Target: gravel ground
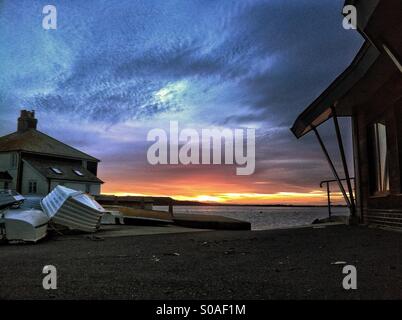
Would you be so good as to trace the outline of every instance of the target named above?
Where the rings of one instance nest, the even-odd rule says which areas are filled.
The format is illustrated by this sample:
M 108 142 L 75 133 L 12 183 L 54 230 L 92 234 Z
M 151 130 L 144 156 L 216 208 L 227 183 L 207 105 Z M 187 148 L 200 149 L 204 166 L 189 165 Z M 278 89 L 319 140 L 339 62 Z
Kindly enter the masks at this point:
M 5 299 L 402 299 L 402 233 L 361 227 L 331 226 L 317 229 L 312 228 L 266 231 L 221 231 L 179 234 L 149 235 L 143 236 L 93 239 L 83 236 L 69 236 L 52 239 L 33 245 L 1 245 L 0 250 L 0 298 Z M 342 265 L 332 263 L 342 260 L 357 267 L 357 290 L 344 290 L 342 286 Z M 45 291 L 42 286 L 42 269 L 44 265 L 55 265 L 58 273 L 58 290 Z

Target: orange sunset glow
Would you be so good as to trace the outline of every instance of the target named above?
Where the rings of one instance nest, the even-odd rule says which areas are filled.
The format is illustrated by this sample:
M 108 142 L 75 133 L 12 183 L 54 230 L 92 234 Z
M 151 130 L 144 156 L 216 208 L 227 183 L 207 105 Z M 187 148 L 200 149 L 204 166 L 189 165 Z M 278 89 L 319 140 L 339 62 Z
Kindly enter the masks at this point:
M 128 166 L 127 170 L 116 166 L 111 167 L 106 163 L 100 163 L 100 176 L 105 183 L 102 187 L 102 194 L 113 194 L 119 196 L 129 195 L 140 196 L 171 197 L 176 200 L 187 201 L 195 201 L 207 203 L 259 205 L 272 205 L 276 204 L 287 205 L 327 205 L 327 199 L 326 188 L 320 189 L 318 180 L 314 176 L 310 185 L 295 184 L 287 181 L 290 175 L 285 172 L 272 171 L 267 179 L 259 174 L 248 176 L 236 176 L 232 166 L 187 166 L 179 165 L 175 166 L 165 165 L 152 166 L 145 163 L 141 163 L 134 167 Z M 336 185 L 331 185 L 331 203 L 337 205 L 344 204 L 343 198 Z
M 173 192 L 169 191 L 168 186 L 164 186 L 159 189 L 150 187 L 154 190 L 151 194 L 143 191 L 148 188 L 143 185 L 136 187 L 129 184 L 125 186 L 120 184 L 108 183 L 103 189 L 103 194 L 113 194 L 119 196 L 144 196 L 171 197 L 176 200 L 187 201 L 195 201 L 207 203 L 257 205 L 271 205 L 275 204 L 296 205 L 323 205 L 327 204 L 327 195 L 325 190 L 315 190 L 308 192 L 282 192 L 268 193 L 246 192 L 207 192 L 208 184 L 202 188 L 198 185 L 193 188 L 185 188 L 188 190 L 176 190 Z M 331 192 L 331 200 L 333 204 L 344 204 L 341 192 Z
M 166 196 L 179 200 L 226 204 L 285 205 L 327 205 L 326 188 L 320 188 L 320 181 L 334 178 L 329 166 L 313 134 L 307 134 L 300 143 L 290 129 L 297 116 L 351 63 L 362 44 L 361 36 L 343 28 L 339 18 L 340 3 L 336 1 L 270 1 L 240 1 L 234 6 L 231 1 L 210 1 L 207 6 L 203 1 L 182 1 L 186 4 L 178 10 L 175 2 L 161 1 L 157 4 L 140 4 L 135 1 L 113 1 L 113 11 L 87 1 L 88 10 L 81 10 L 67 0 L 63 7 L 63 28 L 52 33 L 43 31 L 40 24 L 38 32 L 32 33 L 32 26 L 39 21 L 32 6 L 19 6 L 10 1 L 2 10 L 0 24 L 6 32 L 0 62 L 4 64 L 0 78 L 1 125 L 0 136 L 14 132 L 20 109 L 35 110 L 37 130 L 100 161 L 95 174 L 104 184 L 96 186 L 96 193 L 122 195 Z M 320 126 L 322 137 L 338 171 L 344 175 L 335 134 L 330 121 Z M 351 120 L 344 116 L 339 121 L 347 160 L 353 177 L 353 152 Z M 332 197 L 332 204 L 345 204 L 334 183 Z M 16 29 L 8 27 L 15 24 L 15 11 L 28 19 Z M 277 12 L 285 13 L 289 26 L 282 29 L 284 17 Z M 89 10 L 95 19 L 88 21 L 86 14 Z M 158 159 L 151 161 L 148 156 L 152 151 Z M 121 20 L 127 29 L 122 33 Z M 159 139 L 165 146 L 159 149 Z

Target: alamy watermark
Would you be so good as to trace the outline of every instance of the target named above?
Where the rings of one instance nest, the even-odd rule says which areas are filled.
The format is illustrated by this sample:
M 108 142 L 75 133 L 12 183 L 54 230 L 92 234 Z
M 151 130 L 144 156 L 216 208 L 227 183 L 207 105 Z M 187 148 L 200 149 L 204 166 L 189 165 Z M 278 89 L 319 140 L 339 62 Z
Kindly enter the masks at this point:
M 43 267 L 42 273 L 47 275 L 43 278 L 42 285 L 45 290 L 56 290 L 57 288 L 57 270 L 55 266 L 51 265 L 47 265 Z
M 45 5 L 42 10 L 42 12 L 44 15 L 42 22 L 43 29 L 48 30 L 52 29 L 55 30 L 57 29 L 57 7 L 54 5 Z M 351 29 L 356 30 L 357 28 L 357 8 L 353 5 L 348 5 L 343 7 L 343 13 L 345 16 L 342 23 L 344 29 L 349 30 Z
M 47 5 L 43 7 L 42 12 L 44 15 L 43 19 L 42 20 L 42 25 L 43 29 L 48 30 L 52 29 L 55 30 L 57 29 L 57 10 L 56 6 L 52 5 Z
M 343 13 L 345 16 L 342 23 L 344 29 L 348 30 L 353 29 L 351 30 L 356 30 L 357 28 L 357 9 L 355 6 L 351 5 L 348 5 L 343 8 Z
M 343 267 L 342 273 L 346 275 L 343 280 L 342 285 L 345 290 L 357 290 L 357 270 L 355 266 L 351 265 L 347 265 Z
M 165 129 L 156 128 L 149 131 L 146 140 L 155 142 L 149 148 L 147 154 L 148 162 L 153 165 L 164 164 L 170 164 L 175 165 L 180 164 L 187 165 L 191 164 L 196 165 L 216 165 L 220 164 L 231 165 L 237 164 L 236 175 L 250 175 L 254 173 L 255 169 L 255 129 L 230 129 L 226 128 L 222 129 L 202 129 L 200 134 L 198 130 L 187 128 L 179 131 L 179 123 L 176 121 L 170 121 L 169 134 Z M 222 155 L 223 150 L 224 156 Z

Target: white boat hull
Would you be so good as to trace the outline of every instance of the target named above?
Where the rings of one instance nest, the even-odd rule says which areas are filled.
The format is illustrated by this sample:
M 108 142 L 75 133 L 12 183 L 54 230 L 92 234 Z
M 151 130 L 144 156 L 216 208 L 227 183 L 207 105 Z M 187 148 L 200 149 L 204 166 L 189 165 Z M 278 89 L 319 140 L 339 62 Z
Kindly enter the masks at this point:
M 39 210 L 26 210 L 18 209 L 16 210 L 8 210 L 0 215 L 0 232 L 5 240 L 12 241 L 36 242 L 47 236 L 47 228 L 49 219 L 43 211 Z
M 18 207 L 23 203 L 25 198 L 21 195 L 14 191 L 8 190 L 1 190 L 0 193 L 0 209 L 3 208 L 14 207 Z
M 31 209 L 42 210 L 40 203 L 43 198 L 44 197 L 26 196 L 24 201 L 20 208 L 25 209 Z
M 117 211 L 108 211 L 102 216 L 101 223 L 103 225 L 120 225 L 124 224 L 124 219 L 121 213 Z
M 82 192 L 66 188 L 58 185 L 52 192 L 41 201 L 42 208 L 54 224 L 60 225 L 69 229 L 87 232 L 95 232 L 99 228 L 102 216 L 105 211 L 98 203 L 89 196 Z

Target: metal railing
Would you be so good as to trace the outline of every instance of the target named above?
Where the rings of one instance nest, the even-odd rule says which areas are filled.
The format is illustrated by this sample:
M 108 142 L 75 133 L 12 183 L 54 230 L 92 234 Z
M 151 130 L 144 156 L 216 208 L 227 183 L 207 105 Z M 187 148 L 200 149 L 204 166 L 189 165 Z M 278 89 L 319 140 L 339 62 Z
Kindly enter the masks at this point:
M 340 179 L 339 181 L 335 179 L 336 180 L 325 180 L 320 182 L 320 188 L 324 188 L 323 187 L 325 183 L 327 191 L 327 195 L 328 211 L 329 217 L 330 219 L 332 215 L 331 206 L 331 195 L 330 184 L 333 183 L 343 182 L 343 181 L 347 182 L 349 180 L 345 178 L 346 179 Z M 355 188 L 355 183 L 352 189 L 352 192 L 355 192 L 356 186 Z M 355 181 L 355 177 L 352 177 L 349 179 Z

